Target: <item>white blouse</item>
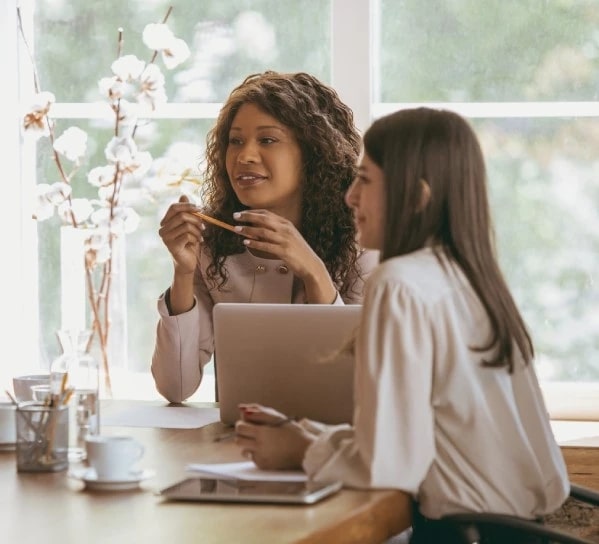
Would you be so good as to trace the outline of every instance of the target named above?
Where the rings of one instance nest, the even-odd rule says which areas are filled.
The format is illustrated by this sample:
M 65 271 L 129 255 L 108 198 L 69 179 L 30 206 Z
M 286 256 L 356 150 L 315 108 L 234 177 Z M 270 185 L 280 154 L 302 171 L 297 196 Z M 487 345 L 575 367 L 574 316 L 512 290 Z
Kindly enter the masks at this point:
M 421 513 L 434 520 L 446 514 L 468 511 L 504 513 L 530 518 L 558 509 L 570 490 L 567 473 L 560 449 L 554 440 L 533 365 L 518 361 L 512 375 L 504 368 L 491 368 L 480 366 L 486 354 L 469 349 L 489 343 L 490 322 L 479 300 L 462 272 L 444 257 L 437 257 L 430 247 L 408 255 L 387 260 L 372 272 L 366 286 L 361 326 L 356 343 L 355 409 L 353 425 L 327 428 L 308 449 L 303 464 L 307 473 L 316 479 L 340 479 L 349 487 L 396 488 L 411 494 L 420 504 Z

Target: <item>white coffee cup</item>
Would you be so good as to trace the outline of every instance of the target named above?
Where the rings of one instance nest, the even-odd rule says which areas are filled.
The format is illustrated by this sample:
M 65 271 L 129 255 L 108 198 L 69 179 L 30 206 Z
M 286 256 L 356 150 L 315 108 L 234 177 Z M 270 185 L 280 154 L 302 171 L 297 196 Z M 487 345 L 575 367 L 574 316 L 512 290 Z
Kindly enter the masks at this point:
M 0 444 L 14 444 L 16 441 L 16 407 L 13 402 L 7 399 L 0 399 Z
M 131 474 L 134 464 L 141 459 L 145 451 L 143 445 L 130 436 L 121 436 L 89 435 L 86 439 L 86 446 L 87 460 L 90 466 L 94 469 L 99 480 L 125 480 L 131 477 Z
M 49 384 L 50 376 L 47 372 L 46 374 L 35 374 L 13 377 L 13 388 L 16 400 L 21 402 L 34 400 L 31 387 L 35 385 L 40 385 Z

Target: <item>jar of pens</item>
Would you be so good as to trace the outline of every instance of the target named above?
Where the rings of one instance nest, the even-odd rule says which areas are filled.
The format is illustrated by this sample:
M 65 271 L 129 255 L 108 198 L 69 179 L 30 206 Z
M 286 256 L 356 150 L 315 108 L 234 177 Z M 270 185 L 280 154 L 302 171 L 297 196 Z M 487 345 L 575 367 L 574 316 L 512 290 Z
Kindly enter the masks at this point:
M 68 403 L 73 390 L 67 389 L 59 395 L 48 395 L 44 401 L 35 401 L 19 403 L 16 410 L 16 427 L 17 437 L 16 450 L 17 472 L 54 472 L 66 470 L 69 464 L 68 455 L 69 430 L 68 419 Z

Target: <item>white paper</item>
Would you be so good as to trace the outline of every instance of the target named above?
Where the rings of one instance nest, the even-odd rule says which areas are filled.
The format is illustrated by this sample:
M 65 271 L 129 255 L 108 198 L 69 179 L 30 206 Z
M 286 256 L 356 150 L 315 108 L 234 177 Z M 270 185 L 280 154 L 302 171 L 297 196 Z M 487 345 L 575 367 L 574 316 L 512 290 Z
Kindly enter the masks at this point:
M 197 473 L 200 476 L 213 478 L 217 477 L 233 479 L 250 480 L 260 480 L 292 482 L 298 482 L 307 481 L 307 475 L 302 471 L 274 471 L 260 470 L 251 460 L 242 462 L 207 464 L 188 464 L 185 470 Z
M 162 428 L 171 428 L 186 429 L 199 428 L 220 420 L 219 408 L 210 407 L 158 405 L 154 403 L 130 402 L 121 402 L 112 400 L 108 403 L 102 403 L 100 414 L 100 426 L 109 426 L 145 427 Z

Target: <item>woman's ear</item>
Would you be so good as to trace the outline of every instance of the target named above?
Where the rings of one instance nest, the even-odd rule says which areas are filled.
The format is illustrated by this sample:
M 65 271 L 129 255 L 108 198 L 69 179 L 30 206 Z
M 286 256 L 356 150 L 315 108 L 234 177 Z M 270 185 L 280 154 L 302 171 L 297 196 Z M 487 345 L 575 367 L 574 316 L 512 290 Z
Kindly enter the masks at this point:
M 421 189 L 421 193 L 420 200 L 417 211 L 423 211 L 427 206 L 430 200 L 431 196 L 431 191 L 429 183 L 424 179 L 420 177 L 419 184 Z

